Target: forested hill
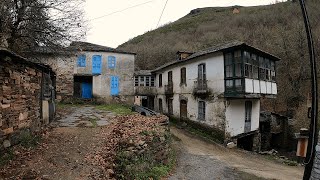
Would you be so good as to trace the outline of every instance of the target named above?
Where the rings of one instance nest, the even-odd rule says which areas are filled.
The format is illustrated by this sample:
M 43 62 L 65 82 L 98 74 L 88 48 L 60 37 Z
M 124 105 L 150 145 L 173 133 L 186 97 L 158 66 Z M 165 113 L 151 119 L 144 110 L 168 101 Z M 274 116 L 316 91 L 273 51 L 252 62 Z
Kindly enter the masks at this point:
M 136 37 L 119 46 L 120 49 L 137 53 L 136 69 L 152 69 L 175 59 L 175 53 L 180 50 L 196 51 L 228 41 L 239 40 L 276 55 L 282 59 L 277 66 L 277 77 L 279 93 L 277 102 L 272 103 L 274 108 L 280 103 L 281 107 L 275 110 L 288 113 L 293 106 L 299 107 L 308 94 L 304 88 L 305 86 L 304 82 L 308 79 L 309 71 L 308 67 L 309 63 L 308 58 L 307 44 L 303 21 L 300 7 L 298 2 L 293 2 L 290 1 L 271 5 L 251 7 L 238 7 L 239 13 L 234 12 L 235 7 L 211 7 L 192 10 L 189 14 L 176 21 L 144 34 Z M 308 9 L 316 46 L 317 58 L 319 61 L 320 43 L 320 0 L 307 0 L 307 7 Z
M 299 3 L 287 2 L 272 5 L 252 7 L 239 7 L 240 13 L 236 14 L 232 13 L 235 7 L 211 7 L 192 10 L 189 14 L 174 22 L 134 38 L 119 46 L 120 49 L 137 52 L 137 69 L 152 69 L 165 63 L 174 60 L 175 54 L 178 50 L 187 50 L 194 51 L 209 47 L 219 43 L 235 40 L 240 40 L 279 56 L 285 61 L 293 58 L 301 60 L 297 55 L 306 45 L 304 27 Z M 320 32 L 319 26 L 320 20 L 320 0 L 308 0 L 307 4 L 311 19 L 315 36 L 319 38 Z

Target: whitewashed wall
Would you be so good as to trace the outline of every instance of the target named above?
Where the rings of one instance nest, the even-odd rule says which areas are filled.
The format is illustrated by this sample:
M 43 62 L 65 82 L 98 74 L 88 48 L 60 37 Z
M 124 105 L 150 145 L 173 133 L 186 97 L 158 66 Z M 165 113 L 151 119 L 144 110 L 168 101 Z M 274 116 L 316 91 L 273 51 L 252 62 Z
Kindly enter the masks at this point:
M 230 135 L 231 137 L 234 136 L 244 133 L 245 119 L 245 101 L 252 101 L 252 106 L 251 127 L 251 131 L 253 131 L 258 130 L 259 126 L 260 108 L 260 100 L 258 99 L 239 99 L 237 100 L 228 100 L 227 102 L 226 115 L 226 134 Z

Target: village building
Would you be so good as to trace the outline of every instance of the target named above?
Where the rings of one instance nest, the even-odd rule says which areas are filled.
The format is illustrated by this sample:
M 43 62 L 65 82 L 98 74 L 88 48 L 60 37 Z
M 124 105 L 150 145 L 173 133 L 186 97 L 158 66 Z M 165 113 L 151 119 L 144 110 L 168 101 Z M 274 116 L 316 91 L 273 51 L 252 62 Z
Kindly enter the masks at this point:
M 0 149 L 18 143 L 18 138 L 16 138 L 22 130 L 38 131 L 42 126 L 47 124 L 54 119 L 55 111 L 55 74 L 49 66 L 44 65 L 31 62 L 24 58 L 6 49 L 0 47 Z
M 226 143 L 232 141 L 237 142 L 238 146 L 250 150 L 259 146 L 259 132 L 260 98 L 275 98 L 277 92 L 276 75 L 275 71 L 276 67 L 276 62 L 280 58 L 241 42 L 232 42 L 213 47 L 205 50 L 194 53 L 186 52 L 178 52 L 178 56 L 177 60 L 166 64 L 146 74 L 138 73 L 135 77 L 135 82 L 136 102 L 163 113 L 167 114 L 173 118 L 179 119 L 183 121 L 199 124 L 205 128 L 210 127 L 211 130 L 223 135 Z M 151 80 L 155 82 L 152 85 Z M 154 103 L 150 103 L 153 99 Z
M 134 100 L 134 83 L 133 85 L 135 53 L 133 53 L 122 51 L 108 47 L 84 42 L 73 42 L 69 47 L 60 51 L 53 51 L 39 50 L 36 54 L 35 61 L 47 64 L 57 73 L 57 100 L 60 101 L 76 98 L 87 99 L 95 99 L 102 102 L 109 102 L 118 101 L 132 104 Z

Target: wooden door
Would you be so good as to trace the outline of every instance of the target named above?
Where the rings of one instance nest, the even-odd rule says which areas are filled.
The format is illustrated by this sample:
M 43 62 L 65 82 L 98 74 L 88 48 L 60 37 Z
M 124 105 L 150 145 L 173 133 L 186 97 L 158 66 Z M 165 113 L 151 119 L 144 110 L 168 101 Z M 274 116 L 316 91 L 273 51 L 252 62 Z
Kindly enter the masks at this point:
M 110 92 L 112 93 L 109 93 L 113 96 L 115 96 L 119 95 L 119 80 L 118 76 L 111 76 L 110 88 Z
M 188 114 L 187 109 L 187 101 L 185 100 L 181 100 L 180 103 L 180 119 L 187 119 L 187 112 Z
M 97 75 L 97 74 L 101 74 L 102 68 L 102 59 L 101 55 L 94 55 L 92 58 L 92 74 Z

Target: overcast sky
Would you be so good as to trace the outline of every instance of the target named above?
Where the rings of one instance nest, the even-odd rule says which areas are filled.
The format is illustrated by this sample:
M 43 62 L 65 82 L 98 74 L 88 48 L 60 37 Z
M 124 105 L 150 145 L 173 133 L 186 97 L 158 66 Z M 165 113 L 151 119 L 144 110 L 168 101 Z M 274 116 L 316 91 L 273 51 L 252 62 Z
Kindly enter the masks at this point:
M 87 35 L 87 41 L 89 42 L 116 48 L 119 45 L 133 38 L 157 27 L 158 21 L 166 1 L 167 0 L 86 0 L 85 9 L 89 27 L 89 31 Z M 275 0 L 168 0 L 168 2 L 160 22 L 160 26 L 169 22 L 173 22 L 189 13 L 192 9 L 204 7 L 229 6 L 237 5 L 246 6 L 268 5 L 275 2 Z

